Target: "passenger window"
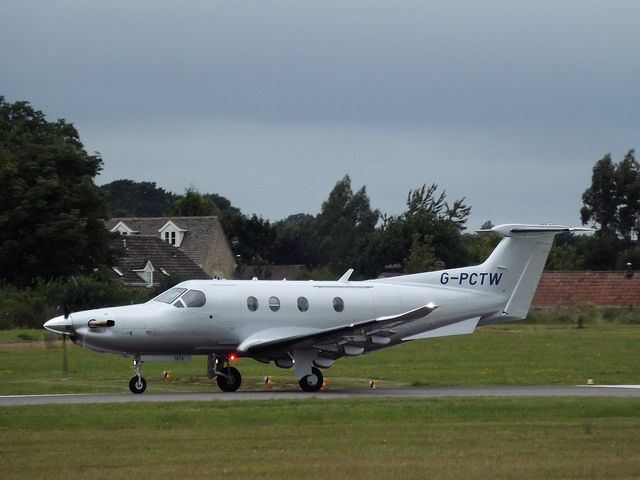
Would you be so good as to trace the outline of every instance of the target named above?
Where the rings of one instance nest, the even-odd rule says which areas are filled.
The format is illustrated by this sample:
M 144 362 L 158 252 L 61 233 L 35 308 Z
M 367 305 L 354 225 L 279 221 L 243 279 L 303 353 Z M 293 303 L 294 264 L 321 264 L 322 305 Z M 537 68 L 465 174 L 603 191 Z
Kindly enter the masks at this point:
M 257 298 L 253 296 L 249 296 L 247 299 L 247 306 L 249 310 L 249 311 L 254 312 L 258 309 L 259 304 Z
M 300 297 L 297 299 L 297 303 L 298 309 L 302 312 L 306 312 L 309 308 L 309 304 L 308 300 L 304 297 Z
M 333 302 L 333 307 L 336 312 L 342 312 L 344 309 L 344 302 L 342 298 L 338 297 L 334 297 Z
M 195 308 L 204 306 L 206 302 L 206 298 L 203 292 L 196 290 L 190 290 L 184 294 L 180 299 L 185 303 L 187 307 L 191 308 Z
M 275 312 L 279 310 L 280 308 L 280 302 L 278 298 L 272 295 L 269 299 L 269 307 L 271 311 Z

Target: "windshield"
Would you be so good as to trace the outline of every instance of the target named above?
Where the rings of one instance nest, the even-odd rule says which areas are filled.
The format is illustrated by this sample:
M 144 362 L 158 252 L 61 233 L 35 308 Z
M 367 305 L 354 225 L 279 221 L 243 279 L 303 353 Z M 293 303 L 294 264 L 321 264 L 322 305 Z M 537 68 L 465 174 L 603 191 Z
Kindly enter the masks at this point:
M 186 288 L 176 288 L 174 287 L 164 292 L 152 300 L 156 301 L 169 304 L 170 304 L 187 290 Z

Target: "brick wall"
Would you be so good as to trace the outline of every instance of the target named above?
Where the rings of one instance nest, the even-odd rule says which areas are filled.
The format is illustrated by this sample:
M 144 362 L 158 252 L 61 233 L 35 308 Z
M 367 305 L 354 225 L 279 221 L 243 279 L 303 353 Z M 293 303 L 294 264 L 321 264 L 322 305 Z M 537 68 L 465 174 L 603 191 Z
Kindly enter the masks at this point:
M 623 306 L 632 305 L 640 305 L 640 273 L 636 274 L 632 279 L 627 279 L 622 271 L 591 272 L 587 271 L 558 272 L 554 271 L 543 273 L 533 300 L 533 306 L 577 305 L 589 302 L 598 305 Z

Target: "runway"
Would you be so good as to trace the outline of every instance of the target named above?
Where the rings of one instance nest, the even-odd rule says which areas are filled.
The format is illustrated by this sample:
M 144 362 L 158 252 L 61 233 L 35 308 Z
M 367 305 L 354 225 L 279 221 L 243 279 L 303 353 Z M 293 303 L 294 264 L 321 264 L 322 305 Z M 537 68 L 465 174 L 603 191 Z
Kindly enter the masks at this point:
M 437 387 L 386 389 L 325 390 L 314 393 L 307 393 L 300 391 L 242 391 L 231 393 L 213 392 L 191 393 L 147 393 L 139 395 L 128 393 L 102 394 L 60 394 L 38 395 L 18 395 L 0 396 L 0 406 L 46 405 L 65 404 L 141 403 L 201 401 L 205 402 L 220 401 L 270 400 L 285 399 L 289 400 L 320 399 L 373 398 L 424 398 L 447 397 L 635 397 L 640 398 L 640 385 L 581 385 L 577 386 L 511 386 L 467 387 Z

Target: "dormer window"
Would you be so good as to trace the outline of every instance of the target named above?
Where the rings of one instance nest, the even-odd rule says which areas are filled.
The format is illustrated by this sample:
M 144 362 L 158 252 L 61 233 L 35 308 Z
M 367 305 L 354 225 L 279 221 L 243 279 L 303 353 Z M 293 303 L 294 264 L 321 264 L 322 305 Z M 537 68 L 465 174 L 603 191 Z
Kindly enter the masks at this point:
M 173 221 L 168 220 L 163 227 L 158 230 L 161 239 L 165 240 L 172 245 L 176 247 L 180 247 L 184 238 L 184 236 L 187 230 L 179 227 Z
M 128 235 L 135 234 L 139 233 L 139 232 L 131 228 L 122 221 L 119 221 L 114 227 L 110 229 L 110 232 L 117 232 L 121 234 L 122 235 Z
M 145 281 L 147 287 L 153 287 L 153 274 L 155 270 L 151 262 L 152 261 L 147 261 L 143 269 L 132 269 L 141 279 Z

